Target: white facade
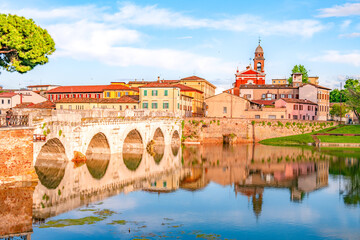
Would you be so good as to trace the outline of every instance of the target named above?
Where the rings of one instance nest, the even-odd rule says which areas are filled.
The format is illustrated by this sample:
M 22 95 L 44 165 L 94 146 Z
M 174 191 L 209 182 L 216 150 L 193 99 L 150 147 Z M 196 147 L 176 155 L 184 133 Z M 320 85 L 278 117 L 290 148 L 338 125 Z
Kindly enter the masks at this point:
M 1 96 L 0 94 L 0 114 L 5 114 L 7 110 L 14 107 L 19 103 L 20 103 L 20 96 L 16 94 L 17 95 L 9 96 Z
M 21 95 L 22 97 L 22 102 L 25 103 L 33 103 L 35 104 L 43 102 L 48 100 L 46 98 L 32 91 L 28 90 L 19 90 L 14 92 Z M 20 101 L 17 103 L 20 104 Z

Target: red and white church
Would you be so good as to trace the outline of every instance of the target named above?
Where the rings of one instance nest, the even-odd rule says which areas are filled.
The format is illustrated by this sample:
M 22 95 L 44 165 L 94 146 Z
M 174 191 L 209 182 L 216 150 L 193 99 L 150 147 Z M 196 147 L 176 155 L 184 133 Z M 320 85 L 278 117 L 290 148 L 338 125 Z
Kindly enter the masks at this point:
M 260 45 L 260 40 L 258 45 L 255 51 L 255 56 L 253 60 L 254 62 L 254 67 L 253 69 L 250 63 L 250 65 L 246 67 L 246 70 L 239 72 L 239 70 L 238 69 L 235 75 L 236 79 L 236 80 L 233 87 L 238 89 L 240 85 L 245 84 L 250 84 L 261 85 L 265 84 L 265 76 L 264 65 L 265 61 L 263 48 Z

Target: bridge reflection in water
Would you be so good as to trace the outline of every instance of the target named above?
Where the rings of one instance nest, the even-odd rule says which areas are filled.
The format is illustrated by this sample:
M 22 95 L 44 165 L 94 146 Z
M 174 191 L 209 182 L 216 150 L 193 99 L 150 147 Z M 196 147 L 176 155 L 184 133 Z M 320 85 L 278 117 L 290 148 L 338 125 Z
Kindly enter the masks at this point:
M 153 142 L 144 144 L 140 134 L 136 130 L 129 133 L 124 142 L 123 152 L 115 154 L 110 154 L 110 147 L 105 136 L 100 133 L 94 136 L 90 143 L 86 152 L 87 159 L 86 164 L 80 165 L 75 164 L 67 159 L 64 148 L 56 139 L 48 141 L 43 147 L 37 158 L 35 167 L 41 183 L 28 191 L 33 192 L 33 198 L 24 202 L 28 210 L 19 211 L 27 221 L 17 218 L 17 224 L 24 222 L 22 230 L 25 235 L 32 232 L 28 214 L 32 215 L 34 221 L 41 224 L 46 219 L 85 205 L 122 193 L 140 190 L 161 193 L 173 192 L 180 188 L 189 191 L 197 191 L 205 188 L 211 182 L 225 186 L 232 185 L 235 197 L 246 197 L 252 206 L 254 214 L 257 218 L 261 216 L 264 199 L 264 192 L 266 188 L 283 188 L 289 190 L 289 200 L 296 202 L 301 202 L 305 196 L 328 185 L 329 167 L 338 162 L 338 157 L 318 151 L 291 147 L 274 147 L 259 145 L 240 145 L 226 148 L 221 145 L 187 146 L 180 147 L 179 134 L 174 134 L 170 145 L 164 145 L 164 136 L 160 133 L 155 131 Z M 11 209 L 19 209 L 14 206 L 6 205 L 6 199 L 0 198 L 1 206 L 8 206 L 0 213 L 4 218 L 10 212 L 17 214 Z M 14 233 L 14 226 L 2 226 L 0 235 Z M 2 189 L 0 193 L 0 197 L 6 194 L 12 197 L 8 190 Z M 351 163 L 359 164 L 356 160 Z

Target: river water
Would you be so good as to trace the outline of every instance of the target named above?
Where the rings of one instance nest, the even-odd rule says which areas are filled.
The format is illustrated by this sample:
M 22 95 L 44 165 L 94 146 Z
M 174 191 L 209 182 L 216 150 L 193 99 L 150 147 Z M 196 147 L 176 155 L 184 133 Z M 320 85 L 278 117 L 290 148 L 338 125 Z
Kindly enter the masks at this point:
M 76 164 L 65 160 L 61 152 L 40 154 L 35 165 L 39 180 L 38 184 L 21 183 L 14 186 L 1 186 L 0 191 L 0 238 L 27 239 L 238 239 L 360 239 L 360 150 L 354 149 L 340 150 L 248 145 L 225 146 L 221 145 L 177 146 L 156 147 L 154 152 L 146 152 L 110 155 L 107 151 L 90 156 L 85 164 Z

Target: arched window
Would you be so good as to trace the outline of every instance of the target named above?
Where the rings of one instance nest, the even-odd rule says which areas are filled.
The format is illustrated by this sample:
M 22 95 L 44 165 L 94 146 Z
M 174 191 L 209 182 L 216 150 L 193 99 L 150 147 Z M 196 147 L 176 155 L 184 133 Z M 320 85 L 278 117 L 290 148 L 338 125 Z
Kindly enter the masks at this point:
M 257 71 L 261 71 L 261 63 L 259 61 L 257 64 Z

